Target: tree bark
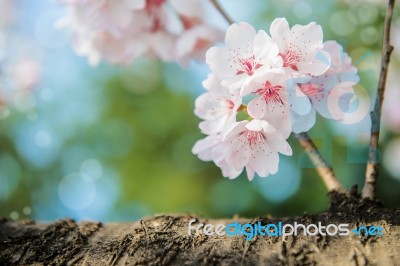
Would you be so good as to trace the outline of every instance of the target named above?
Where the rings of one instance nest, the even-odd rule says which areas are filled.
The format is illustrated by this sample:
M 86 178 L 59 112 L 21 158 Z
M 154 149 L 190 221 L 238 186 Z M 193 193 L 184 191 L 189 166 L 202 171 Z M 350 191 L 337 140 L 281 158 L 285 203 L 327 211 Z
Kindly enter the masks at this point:
M 158 215 L 146 218 L 140 221 L 128 223 L 116 223 L 76 222 L 68 219 L 50 223 L 38 223 L 31 221 L 10 221 L 3 218 L 0 222 L 0 265 L 174 265 L 400 265 L 400 210 L 388 210 L 383 208 L 381 204 L 367 199 L 362 200 L 354 196 L 331 194 L 333 201 L 331 208 L 324 213 L 293 218 L 280 219 L 265 217 L 250 219 L 209 219 L 188 215 Z M 281 220 L 284 224 L 297 222 L 305 224 L 314 223 L 331 224 L 348 223 L 352 226 L 373 225 L 384 227 L 384 236 L 305 236 L 301 235 L 288 237 L 285 242 L 279 237 L 258 236 L 247 242 L 244 236 L 236 237 L 222 236 L 188 235 L 188 222 L 194 218 L 200 223 L 226 224 L 238 221 L 242 223 L 276 223 Z
M 391 54 L 394 48 L 390 43 L 391 26 L 395 3 L 395 0 L 388 0 L 388 5 L 385 18 L 384 30 L 382 46 L 381 70 L 378 84 L 377 95 L 375 102 L 374 108 L 370 114 L 371 120 L 371 135 L 368 156 L 368 161 L 366 169 L 366 178 L 364 187 L 362 193 L 363 198 L 376 198 L 376 181 L 379 175 L 379 164 L 380 160 L 379 155 L 379 146 L 380 128 L 382 112 L 382 107 L 384 99 L 387 78 Z

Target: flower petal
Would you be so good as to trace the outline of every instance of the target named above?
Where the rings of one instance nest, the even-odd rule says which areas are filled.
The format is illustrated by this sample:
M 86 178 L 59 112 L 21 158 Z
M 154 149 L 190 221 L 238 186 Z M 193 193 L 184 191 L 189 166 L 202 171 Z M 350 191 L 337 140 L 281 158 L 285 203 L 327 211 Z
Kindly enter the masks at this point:
M 248 114 L 252 117 L 255 118 L 259 118 L 259 119 L 263 118 L 265 113 L 267 109 L 268 108 L 266 103 L 265 100 L 262 99 L 262 97 L 256 97 L 250 101 L 247 107 Z
M 228 29 L 226 33 L 225 39 L 225 43 L 228 49 L 246 49 L 249 44 L 253 42 L 253 40 L 256 35 L 256 30 L 249 24 L 245 22 L 242 22 L 238 24 L 232 24 Z
M 290 32 L 290 28 L 288 22 L 285 18 L 276 18 L 272 23 L 270 27 L 270 32 L 273 42 L 277 44 L 278 47 L 281 51 L 285 49 L 285 44 L 284 39 L 289 32 Z
M 249 165 L 247 165 L 246 168 L 246 173 L 249 181 L 252 181 L 254 178 L 255 172 L 251 166 Z
M 291 110 L 299 115 L 305 115 L 309 113 L 311 109 L 311 103 L 308 97 L 297 87 L 296 87 L 294 92 L 289 92 L 288 94 L 288 98 Z
M 309 131 L 314 125 L 316 120 L 316 113 L 315 109 L 312 108 L 308 114 L 304 115 L 300 115 L 293 112 L 291 113 L 292 119 L 292 129 L 294 133 L 298 133 L 305 132 Z
M 299 72 L 309 74 L 307 75 L 311 75 L 318 76 L 324 74 L 329 68 L 331 64 L 330 57 L 329 53 L 328 53 L 324 51 L 320 51 L 314 54 L 316 55 L 312 57 L 306 57 L 298 63 L 296 65 L 298 69 Z

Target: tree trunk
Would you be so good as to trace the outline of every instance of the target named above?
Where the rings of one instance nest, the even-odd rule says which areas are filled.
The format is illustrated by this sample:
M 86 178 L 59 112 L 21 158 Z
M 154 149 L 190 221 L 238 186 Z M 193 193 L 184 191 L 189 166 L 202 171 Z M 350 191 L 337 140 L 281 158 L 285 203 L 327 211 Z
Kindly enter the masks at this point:
M 48 265 L 209 265 L 400 265 L 400 210 L 388 210 L 383 208 L 381 204 L 368 200 L 362 200 L 355 196 L 331 194 L 332 204 L 329 210 L 321 214 L 281 219 L 260 217 L 255 219 L 209 219 L 188 215 L 156 215 L 137 222 L 125 223 L 107 223 L 85 222 L 77 223 L 72 220 L 63 220 L 48 224 L 29 221 L 9 221 L 5 219 L 0 220 L 0 265 Z M 300 235 L 287 237 L 286 241 L 282 241 L 282 237 L 258 236 L 247 242 L 244 236 L 208 236 L 203 233 L 188 236 L 188 224 L 191 219 L 196 219 L 195 227 L 199 223 L 226 224 L 238 221 L 240 223 L 279 223 L 296 223 L 308 224 L 312 223 L 333 224 L 346 223 L 350 224 L 349 229 L 363 225 L 372 225 L 384 227 L 383 236 L 360 236 L 351 234 L 347 236 L 308 236 Z

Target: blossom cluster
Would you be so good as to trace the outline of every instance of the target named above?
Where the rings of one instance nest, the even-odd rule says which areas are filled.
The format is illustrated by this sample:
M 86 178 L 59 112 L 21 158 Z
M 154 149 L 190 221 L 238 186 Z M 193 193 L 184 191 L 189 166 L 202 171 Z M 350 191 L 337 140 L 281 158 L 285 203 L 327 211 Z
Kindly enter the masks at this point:
M 202 84 L 207 91 L 195 100 L 195 113 L 201 120 L 199 127 L 207 136 L 196 143 L 192 150 L 201 160 L 214 161 L 217 166 L 221 168 L 223 175 L 231 179 L 236 178 L 245 167 L 248 179 L 252 180 L 255 174 L 264 177 L 277 172 L 279 164 L 279 154 L 290 156 L 293 152 L 287 140 L 291 132 L 298 133 L 308 131 L 315 123 L 317 111 L 323 117 L 336 120 L 342 119 L 354 95 L 353 86 L 358 83 L 357 69 L 351 64 L 351 59 L 343 50 L 342 46 L 334 41 L 323 41 L 323 32 L 321 26 L 313 22 L 306 25 L 296 25 L 290 28 L 286 18 L 277 18 L 272 22 L 269 34 L 263 30 L 257 31 L 250 25 L 246 23 L 233 24 L 227 29 L 224 47 L 211 47 L 206 54 L 206 61 L 212 72 Z
M 205 51 L 214 43 L 223 39 L 223 31 L 211 24 L 206 22 L 205 15 L 207 8 L 208 1 L 200 0 L 119 0 L 117 5 L 111 0 L 60 0 L 67 5 L 67 16 L 58 23 L 59 27 L 71 29 L 73 45 L 78 54 L 88 57 L 91 64 L 96 65 L 101 59 L 113 64 L 128 64 L 137 58 L 142 56 L 160 59 L 164 61 L 178 61 L 184 64 L 191 58 L 203 60 Z

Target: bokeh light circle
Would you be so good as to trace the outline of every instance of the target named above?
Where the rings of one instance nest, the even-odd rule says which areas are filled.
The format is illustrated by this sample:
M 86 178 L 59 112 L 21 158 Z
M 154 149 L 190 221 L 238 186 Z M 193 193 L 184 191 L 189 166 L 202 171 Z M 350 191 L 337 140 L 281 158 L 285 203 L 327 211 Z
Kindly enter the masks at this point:
M 254 184 L 257 188 L 263 197 L 269 201 L 276 203 L 284 201 L 296 193 L 300 185 L 300 171 L 298 167 L 288 158 L 281 157 L 279 165 L 279 170 L 277 174 L 266 177 L 255 177 Z
M 78 173 L 73 173 L 64 177 L 61 181 L 58 188 L 58 192 L 59 198 L 63 205 L 70 209 L 75 210 L 82 210 L 90 206 L 93 202 L 96 197 L 96 186 L 94 182 Z
M 43 130 L 39 130 L 35 135 L 34 138 L 35 144 L 39 147 L 48 147 L 52 142 L 52 137 L 48 131 Z
M 80 173 L 86 177 L 92 180 L 96 180 L 100 178 L 102 176 L 103 172 L 103 167 L 101 163 L 98 160 L 94 159 L 88 159 L 83 162 L 82 163 L 80 169 Z
M 296 2 L 293 7 L 293 12 L 295 16 L 302 19 L 303 18 L 307 18 L 312 14 L 313 10 L 311 4 L 306 2 L 302 2 L 298 1 L 300 2 Z
M 336 11 L 330 18 L 330 26 L 333 32 L 340 36 L 347 36 L 353 33 L 356 28 L 356 19 L 354 15 L 350 12 L 344 11 Z

